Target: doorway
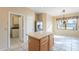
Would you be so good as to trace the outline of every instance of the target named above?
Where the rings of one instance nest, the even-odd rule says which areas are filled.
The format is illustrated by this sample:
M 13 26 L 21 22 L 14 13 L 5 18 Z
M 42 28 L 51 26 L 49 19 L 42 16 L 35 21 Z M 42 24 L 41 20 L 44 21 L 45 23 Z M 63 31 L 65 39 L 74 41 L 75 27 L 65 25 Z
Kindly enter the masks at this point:
M 10 49 L 22 47 L 22 45 L 24 40 L 23 39 L 23 16 L 19 14 L 13 13 L 9 13 L 9 33 L 8 31 L 9 35 L 8 38 L 9 36 L 9 42 L 8 40 L 9 46 Z

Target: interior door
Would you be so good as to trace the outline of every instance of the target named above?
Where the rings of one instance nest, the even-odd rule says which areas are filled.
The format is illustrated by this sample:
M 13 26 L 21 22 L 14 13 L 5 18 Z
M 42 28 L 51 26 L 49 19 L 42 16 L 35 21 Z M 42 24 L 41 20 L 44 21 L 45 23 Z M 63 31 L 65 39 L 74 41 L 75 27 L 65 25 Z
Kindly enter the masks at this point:
M 25 16 L 24 19 L 24 48 L 26 48 L 27 47 L 28 49 L 28 35 L 30 32 L 34 32 L 34 21 L 33 16 Z M 27 46 L 26 47 L 26 45 L 27 45 Z
M 31 32 L 34 32 L 34 21 L 32 16 L 27 16 L 27 34 Z

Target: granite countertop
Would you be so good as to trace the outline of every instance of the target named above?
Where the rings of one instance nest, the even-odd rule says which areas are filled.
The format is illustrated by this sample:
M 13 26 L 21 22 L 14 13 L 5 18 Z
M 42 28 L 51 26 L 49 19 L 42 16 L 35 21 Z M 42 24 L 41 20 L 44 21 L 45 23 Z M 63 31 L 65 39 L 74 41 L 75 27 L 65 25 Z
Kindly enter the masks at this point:
M 31 32 L 33 33 L 29 33 L 28 35 L 37 39 L 40 39 L 51 34 L 54 34 L 50 32 Z

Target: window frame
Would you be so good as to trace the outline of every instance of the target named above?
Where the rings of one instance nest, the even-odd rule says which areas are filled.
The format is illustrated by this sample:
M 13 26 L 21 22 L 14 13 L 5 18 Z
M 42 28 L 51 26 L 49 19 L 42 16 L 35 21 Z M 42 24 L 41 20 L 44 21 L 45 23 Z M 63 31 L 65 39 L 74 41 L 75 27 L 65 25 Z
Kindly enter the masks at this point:
M 57 19 L 56 18 L 57 29 L 60 30 L 70 30 L 77 31 L 78 29 L 78 20 L 79 18 L 75 18 L 77 17 L 73 18 L 64 19 L 65 22 L 66 20 L 66 24 L 64 29 L 58 27 L 58 22 L 63 20 L 63 18 Z M 67 29 L 67 23 L 69 19 L 76 19 L 76 23 L 75 26 L 76 24 L 76 29 Z

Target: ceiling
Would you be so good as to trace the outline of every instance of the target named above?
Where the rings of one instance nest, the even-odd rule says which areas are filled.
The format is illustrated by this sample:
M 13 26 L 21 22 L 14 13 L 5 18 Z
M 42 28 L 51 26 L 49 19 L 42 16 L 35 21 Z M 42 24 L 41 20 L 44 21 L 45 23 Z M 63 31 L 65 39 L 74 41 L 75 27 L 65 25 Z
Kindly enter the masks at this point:
M 79 7 L 31 7 L 32 10 L 37 13 L 47 13 L 52 16 L 62 15 L 63 14 L 62 10 L 66 9 L 65 10 L 66 15 L 68 13 L 72 13 L 79 12 Z

